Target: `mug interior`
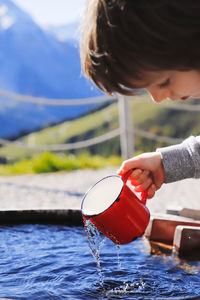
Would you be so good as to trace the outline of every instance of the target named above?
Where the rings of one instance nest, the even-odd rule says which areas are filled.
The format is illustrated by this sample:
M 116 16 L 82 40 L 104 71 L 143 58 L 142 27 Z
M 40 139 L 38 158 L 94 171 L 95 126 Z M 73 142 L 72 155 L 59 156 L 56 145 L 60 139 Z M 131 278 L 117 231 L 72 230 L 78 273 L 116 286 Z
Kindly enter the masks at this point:
M 120 176 L 116 175 L 112 175 L 102 179 L 93 186 L 86 194 L 83 199 L 82 204 L 82 213 L 87 216 L 91 216 L 100 214 L 106 210 L 116 201 L 120 194 L 122 190 L 123 186 L 123 181 Z

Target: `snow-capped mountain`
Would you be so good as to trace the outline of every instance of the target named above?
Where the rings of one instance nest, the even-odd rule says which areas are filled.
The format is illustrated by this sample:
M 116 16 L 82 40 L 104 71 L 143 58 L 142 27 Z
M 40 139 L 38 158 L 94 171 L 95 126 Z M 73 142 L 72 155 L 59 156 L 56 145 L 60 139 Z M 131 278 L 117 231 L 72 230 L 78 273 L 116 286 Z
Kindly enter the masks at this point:
M 43 30 L 34 22 L 30 16 L 18 7 L 10 0 L 0 0 L 0 89 L 33 96 L 59 99 L 76 99 L 101 95 L 101 92 L 81 74 L 81 70 L 79 54 L 79 49 L 76 42 L 71 39 L 63 43 L 47 31 Z M 31 130 L 37 127 L 43 126 L 47 123 L 59 121 L 63 119 L 77 116 L 90 108 L 87 106 L 66 107 L 45 106 L 32 104 L 28 104 L 0 98 L 0 137 L 7 137 L 18 133 L 24 130 Z
M 46 30 L 60 41 L 63 42 L 72 40 L 75 41 L 79 41 L 81 32 L 81 30 L 80 26 L 78 22 L 73 22 L 66 25 L 50 26 L 47 27 Z

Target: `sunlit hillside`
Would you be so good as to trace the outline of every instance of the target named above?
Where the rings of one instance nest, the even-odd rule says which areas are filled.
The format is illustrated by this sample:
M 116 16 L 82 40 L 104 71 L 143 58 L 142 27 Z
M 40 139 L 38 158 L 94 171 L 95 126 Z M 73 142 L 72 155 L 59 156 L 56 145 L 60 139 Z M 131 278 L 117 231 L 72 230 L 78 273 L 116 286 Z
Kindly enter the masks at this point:
M 150 133 L 161 136 L 167 136 L 177 138 L 185 138 L 191 134 L 198 134 L 200 126 L 200 117 L 198 112 L 191 112 L 169 109 L 164 106 L 153 103 L 147 94 L 134 97 L 131 101 L 133 125 L 137 129 L 142 129 Z M 64 122 L 55 126 L 49 127 L 37 132 L 28 135 L 20 139 L 20 141 L 29 145 L 29 146 L 48 145 L 71 143 L 89 139 L 103 134 L 118 127 L 119 126 L 118 113 L 118 107 L 116 102 L 100 110 L 92 113 L 72 121 Z M 95 155 L 96 154 L 107 157 L 111 155 L 120 155 L 120 143 L 118 137 L 111 140 L 85 149 L 85 148 L 69 152 L 72 153 L 79 154 L 85 152 Z M 30 157 L 39 151 L 27 150 L 18 148 L 14 148 L 10 146 L 5 146 L 0 149 L 0 156 L 7 159 L 9 161 L 15 161 L 26 157 Z M 169 144 L 141 137 L 137 134 L 135 134 L 135 148 L 136 152 L 151 151 L 160 146 L 166 146 Z

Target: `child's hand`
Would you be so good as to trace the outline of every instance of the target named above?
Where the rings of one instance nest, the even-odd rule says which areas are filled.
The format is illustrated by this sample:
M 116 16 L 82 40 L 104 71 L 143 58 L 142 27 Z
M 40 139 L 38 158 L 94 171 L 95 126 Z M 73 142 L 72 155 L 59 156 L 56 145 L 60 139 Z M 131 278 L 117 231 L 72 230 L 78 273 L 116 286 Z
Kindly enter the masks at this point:
M 148 198 L 152 198 L 157 190 L 159 189 L 164 182 L 164 173 L 161 156 L 159 152 L 152 152 L 150 153 L 145 153 L 132 158 L 123 162 L 120 168 L 117 173 L 121 175 L 125 173 L 129 170 L 131 169 L 135 169 L 131 175 L 129 179 L 130 179 L 132 185 L 135 186 L 135 191 L 138 192 L 142 191 L 146 191 L 147 195 Z

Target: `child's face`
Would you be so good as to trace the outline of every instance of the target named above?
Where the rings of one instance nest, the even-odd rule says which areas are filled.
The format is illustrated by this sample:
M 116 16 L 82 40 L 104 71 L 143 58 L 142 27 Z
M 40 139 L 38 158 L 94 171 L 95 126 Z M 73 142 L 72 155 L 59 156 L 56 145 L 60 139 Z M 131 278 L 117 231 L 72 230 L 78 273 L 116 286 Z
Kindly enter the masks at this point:
M 182 72 L 178 71 L 164 71 L 152 72 L 149 76 L 152 82 L 145 86 L 147 90 L 150 94 L 154 102 L 160 102 L 166 99 L 173 100 L 171 101 L 180 100 L 185 100 L 191 97 L 196 98 L 200 97 L 200 71 L 186 71 Z

